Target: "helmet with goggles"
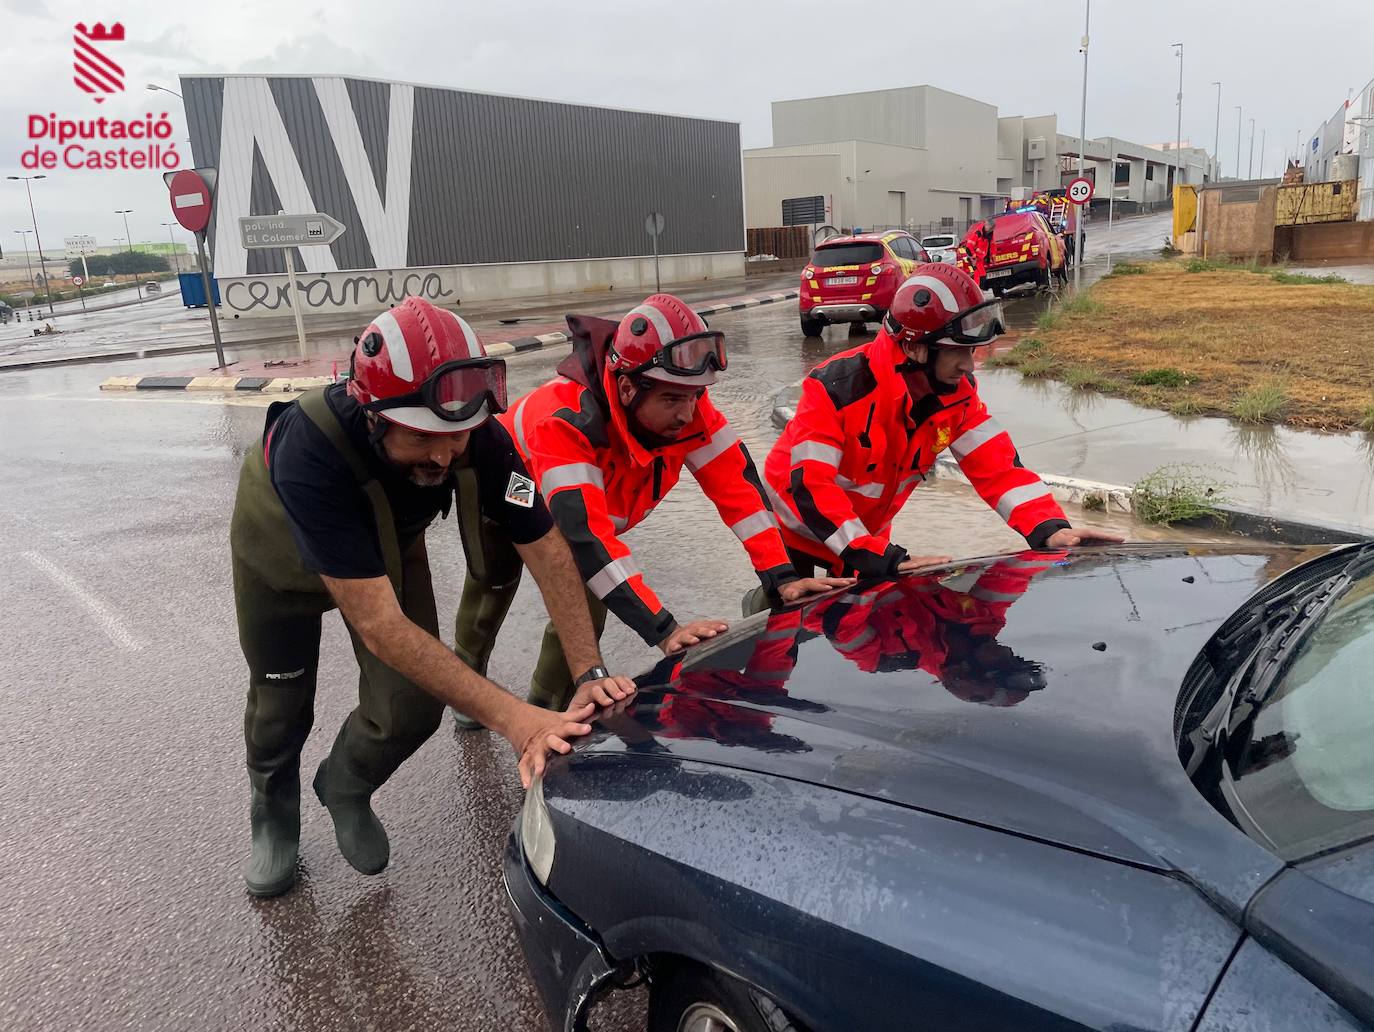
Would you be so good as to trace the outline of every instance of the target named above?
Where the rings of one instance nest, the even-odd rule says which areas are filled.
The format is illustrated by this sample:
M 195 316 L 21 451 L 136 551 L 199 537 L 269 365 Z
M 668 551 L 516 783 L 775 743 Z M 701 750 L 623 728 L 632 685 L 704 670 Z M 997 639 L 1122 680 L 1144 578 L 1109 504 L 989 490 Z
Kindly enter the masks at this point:
M 363 408 L 393 423 L 422 433 L 447 434 L 471 430 L 507 408 L 505 361 L 488 357 L 477 335 L 462 318 L 425 300 L 411 297 L 375 318 L 357 339 L 351 359 L 348 393 Z
M 975 347 L 989 343 L 1005 332 L 1005 317 L 1000 299 L 987 301 L 971 275 L 956 266 L 944 263 L 921 263 L 897 289 L 883 322 L 890 335 L 901 344 L 911 346 L 920 344 L 946 346 Z
M 608 356 L 608 365 L 613 374 L 640 377 L 682 386 L 709 386 L 715 383 L 717 373 L 727 367 L 723 333 L 710 330 L 704 320 L 681 299 L 669 294 L 656 294 L 648 298 L 622 318 L 613 339 Z

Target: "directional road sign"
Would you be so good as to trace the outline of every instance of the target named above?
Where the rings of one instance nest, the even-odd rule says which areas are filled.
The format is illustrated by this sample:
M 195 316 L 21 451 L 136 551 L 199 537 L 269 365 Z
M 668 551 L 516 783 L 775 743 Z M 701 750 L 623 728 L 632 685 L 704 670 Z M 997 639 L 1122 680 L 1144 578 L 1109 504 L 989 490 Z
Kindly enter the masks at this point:
M 1069 201 L 1078 205 L 1086 204 L 1092 197 L 1094 193 L 1094 186 L 1091 180 L 1084 178 L 1076 178 L 1068 184 L 1066 192 Z
M 243 247 L 247 249 L 282 248 L 330 244 L 346 231 L 345 226 L 327 214 L 321 213 L 286 214 L 240 217 L 239 224 Z
M 651 236 L 656 237 L 661 234 L 664 228 L 665 222 L 664 216 L 658 212 L 653 212 L 646 216 L 645 224 L 646 232 Z
M 170 192 L 171 205 L 174 216 L 185 229 L 194 233 L 203 232 L 208 225 L 212 210 L 212 198 L 215 179 L 215 169 L 191 169 L 178 171 L 164 176 Z

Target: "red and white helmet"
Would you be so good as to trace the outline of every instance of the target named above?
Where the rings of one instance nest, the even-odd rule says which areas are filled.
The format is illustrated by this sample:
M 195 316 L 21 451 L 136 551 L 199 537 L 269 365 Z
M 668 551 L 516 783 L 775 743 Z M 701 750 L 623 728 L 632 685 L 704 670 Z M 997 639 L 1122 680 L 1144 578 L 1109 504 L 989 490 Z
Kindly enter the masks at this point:
M 716 382 L 716 373 L 727 368 L 723 333 L 709 330 L 705 321 L 682 300 L 670 294 L 657 294 L 650 297 L 623 317 L 614 336 L 608 356 L 608 365 L 612 373 L 639 376 L 674 384 L 689 386 L 710 386 Z
M 377 315 L 355 342 L 347 391 L 363 408 L 397 424 L 423 433 L 446 434 L 471 430 L 506 408 L 505 361 L 487 357 L 478 336 L 462 318 L 421 298 L 409 297 L 390 310 Z
M 988 343 L 1005 331 L 1005 318 L 1000 300 L 985 301 L 981 290 L 971 275 L 956 266 L 945 263 L 923 263 L 897 288 L 883 322 L 890 335 L 901 343 L 973 347 Z

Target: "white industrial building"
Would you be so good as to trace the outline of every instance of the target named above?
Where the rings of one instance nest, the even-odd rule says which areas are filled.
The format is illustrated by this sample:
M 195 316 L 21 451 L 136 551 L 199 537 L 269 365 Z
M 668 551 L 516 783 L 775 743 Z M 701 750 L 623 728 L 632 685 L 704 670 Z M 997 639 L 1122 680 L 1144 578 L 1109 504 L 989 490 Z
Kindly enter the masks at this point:
M 1002 210 L 1007 199 L 1026 190 L 1061 186 L 1077 172 L 1079 137 L 1059 132 L 1057 116 L 999 116 L 996 106 L 929 86 L 911 87 L 772 103 L 773 146 L 744 151 L 745 213 L 749 228 L 818 222 L 847 229 L 901 227 L 920 233 L 944 228 L 960 231 L 970 222 Z M 1106 182 L 1114 178 L 1115 200 L 1127 210 L 1169 203 L 1175 153 L 1108 138 L 1089 140 L 1084 153 L 1087 174 L 1099 184 L 1098 202 L 1107 204 Z M 1182 149 L 1181 181 L 1199 183 L 1215 178 L 1214 161 L 1204 152 Z M 1113 152 L 1118 160 L 1114 176 L 1111 163 Z

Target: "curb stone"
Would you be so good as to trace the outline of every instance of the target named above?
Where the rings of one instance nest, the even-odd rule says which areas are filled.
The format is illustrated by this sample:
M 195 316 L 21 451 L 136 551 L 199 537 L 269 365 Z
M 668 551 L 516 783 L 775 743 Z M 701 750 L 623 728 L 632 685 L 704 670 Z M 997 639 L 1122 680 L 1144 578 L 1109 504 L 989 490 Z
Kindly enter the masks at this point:
M 334 382 L 331 376 L 284 378 L 200 376 L 194 377 L 143 376 L 139 377 L 117 376 L 106 379 L 99 387 L 103 390 L 135 390 L 158 389 L 193 390 L 247 390 L 267 392 L 297 392 Z M 487 344 L 486 353 L 495 358 L 570 344 L 572 337 L 567 333 L 560 331 Z M 694 310 L 703 317 L 724 312 L 731 312 L 796 299 L 800 295 L 797 290 L 744 297 L 727 303 L 711 304 Z
M 1243 537 L 1283 544 L 1302 545 L 1330 544 L 1374 540 L 1374 530 L 1330 521 L 1298 519 L 1275 516 L 1232 503 L 1216 506 L 1220 516 L 1175 524 L 1205 530 L 1221 530 Z M 1040 473 L 1041 477 L 1058 501 L 1082 506 L 1085 496 L 1094 495 L 1101 499 L 1107 511 L 1133 514 L 1132 488 L 1072 477 Z M 795 416 L 801 386 L 799 381 L 779 390 L 774 398 L 772 422 L 780 429 Z M 947 454 L 937 458 L 933 471 L 936 475 L 953 477 L 967 484 L 967 479 L 955 459 Z

